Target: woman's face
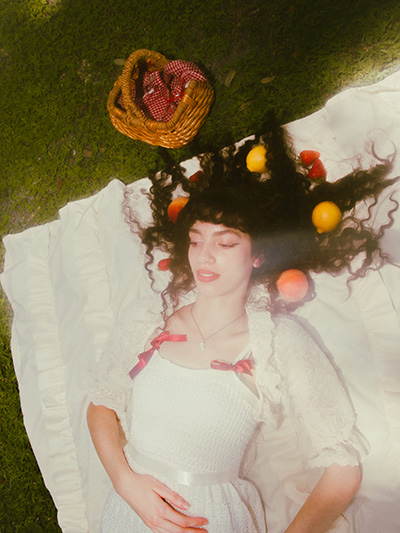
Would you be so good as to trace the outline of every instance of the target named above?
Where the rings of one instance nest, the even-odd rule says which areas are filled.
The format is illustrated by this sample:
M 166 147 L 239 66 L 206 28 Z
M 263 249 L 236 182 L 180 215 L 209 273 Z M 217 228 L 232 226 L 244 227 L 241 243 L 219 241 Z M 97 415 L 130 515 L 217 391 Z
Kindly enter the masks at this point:
M 220 225 L 197 221 L 189 231 L 190 244 L 188 254 L 188 258 L 199 293 L 211 296 L 222 296 L 237 293 L 242 295 L 246 294 L 253 267 L 257 260 L 252 253 L 252 243 L 249 236 L 239 230 Z

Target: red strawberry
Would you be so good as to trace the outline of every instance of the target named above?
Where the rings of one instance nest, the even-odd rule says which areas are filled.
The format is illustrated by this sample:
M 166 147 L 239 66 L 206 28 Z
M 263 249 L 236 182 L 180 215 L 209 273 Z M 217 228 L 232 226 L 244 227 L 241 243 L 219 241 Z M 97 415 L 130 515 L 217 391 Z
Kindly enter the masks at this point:
M 320 157 L 320 153 L 318 151 L 310 150 L 305 150 L 300 153 L 300 159 L 303 166 L 307 166 L 314 162 L 314 161 Z
M 191 176 L 189 178 L 190 181 L 195 182 L 199 182 L 203 173 L 201 170 L 199 170 Z
M 161 271 L 166 271 L 169 269 L 170 263 L 170 258 L 166 258 L 161 260 L 158 262 L 158 269 Z
M 320 159 L 316 159 L 308 173 L 308 177 L 313 180 L 321 179 L 325 179 L 327 174 L 326 170 L 321 160 Z

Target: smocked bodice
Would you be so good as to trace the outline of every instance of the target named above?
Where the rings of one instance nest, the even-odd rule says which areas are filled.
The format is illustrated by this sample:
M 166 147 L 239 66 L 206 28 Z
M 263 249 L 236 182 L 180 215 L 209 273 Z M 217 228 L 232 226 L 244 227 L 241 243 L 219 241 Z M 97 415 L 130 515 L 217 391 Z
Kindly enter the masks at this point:
M 202 472 L 237 471 L 249 440 L 254 431 L 259 419 L 260 401 L 248 388 L 237 374 L 231 371 L 226 372 L 210 368 L 204 369 L 195 369 L 183 367 L 161 357 L 156 350 L 146 366 L 134 379 L 134 385 L 132 389 L 132 423 L 130 441 L 135 448 L 146 455 L 168 463 L 179 469 Z

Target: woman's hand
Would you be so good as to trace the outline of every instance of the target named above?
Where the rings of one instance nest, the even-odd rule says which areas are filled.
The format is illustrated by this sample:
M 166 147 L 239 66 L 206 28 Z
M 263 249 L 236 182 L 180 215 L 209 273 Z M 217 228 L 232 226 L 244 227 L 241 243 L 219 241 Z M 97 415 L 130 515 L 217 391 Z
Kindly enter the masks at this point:
M 114 411 L 103 406 L 90 403 L 87 412 L 87 420 L 90 433 L 98 455 L 116 491 L 134 510 L 147 526 L 155 533 L 188 533 L 192 532 L 199 533 L 207 530 L 194 528 L 207 524 L 207 519 L 187 516 L 173 508 L 172 505 L 185 511 L 190 505 L 177 494 L 151 476 L 135 474 L 131 469 L 123 452 L 116 415 Z
M 151 529 L 154 533 L 173 533 L 206 532 L 207 530 L 198 528 L 207 524 L 207 520 L 199 517 L 190 517 L 178 511 L 174 507 L 184 510 L 189 509 L 189 504 L 179 495 L 171 490 L 161 482 L 148 475 L 139 475 L 131 471 L 125 473 L 122 479 L 119 480 L 115 487 L 116 492 L 127 502 L 143 521 L 145 525 Z

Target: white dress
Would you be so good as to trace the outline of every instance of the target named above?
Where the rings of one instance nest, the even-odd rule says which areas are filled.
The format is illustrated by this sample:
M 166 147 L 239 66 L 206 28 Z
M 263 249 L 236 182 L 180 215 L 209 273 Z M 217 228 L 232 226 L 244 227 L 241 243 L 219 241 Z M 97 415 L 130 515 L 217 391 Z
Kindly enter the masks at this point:
M 264 513 L 261 499 L 254 485 L 240 478 L 239 472 L 245 451 L 260 419 L 261 401 L 242 381 L 239 374 L 231 370 L 226 371 L 210 368 L 201 369 L 185 368 L 163 358 L 156 350 L 148 363 L 133 380 L 131 400 L 132 421 L 128 444 L 125 452 L 132 469 L 138 473 L 147 473 L 157 478 L 183 497 L 190 505 L 187 515 L 206 517 L 208 521 L 207 530 L 211 533 L 257 533 L 265 531 Z M 101 529 L 105 533 L 144 532 L 149 530 L 137 515 L 116 493 L 112 492 L 104 510 Z M 248 348 L 238 356 L 237 361 L 249 355 L 252 351 Z
M 206 517 L 210 523 L 207 530 L 211 533 L 234 532 L 262 533 L 279 531 L 283 522 L 281 507 L 288 497 L 293 501 L 285 517 L 285 528 L 290 524 L 315 484 L 320 468 L 334 463 L 357 465 L 365 455 L 367 445 L 357 429 L 355 414 L 336 372 L 321 350 L 295 321 L 285 318 L 272 319 L 267 311 L 255 309 L 250 301 L 247 307 L 252 357 L 258 398 L 233 371 L 184 368 L 164 359 L 155 351 L 146 366 L 131 380 L 129 373 L 140 361 L 139 353 L 154 329 L 149 304 L 143 301 L 112 334 L 98 367 L 98 378 L 89 397 L 92 402 L 116 410 L 129 443 L 125 449 L 126 456 L 134 471 L 153 475 L 188 501 L 191 515 Z M 102 533 L 116 531 L 148 531 L 133 511 L 112 491 L 103 516 Z M 298 479 L 298 472 L 313 467 L 312 479 Z M 260 437 L 267 455 L 259 454 Z M 239 467 L 244 462 L 240 474 L 247 479 L 238 479 Z M 190 480 L 188 485 L 180 484 L 181 478 Z M 276 515 L 280 517 L 280 525 L 274 525 Z M 343 524 L 337 531 L 349 531 Z M 204 476 L 206 485 L 197 481 Z M 281 467 L 287 479 L 281 478 Z M 254 465 L 253 451 L 258 459 Z M 271 470 L 267 465 L 272 456 Z

